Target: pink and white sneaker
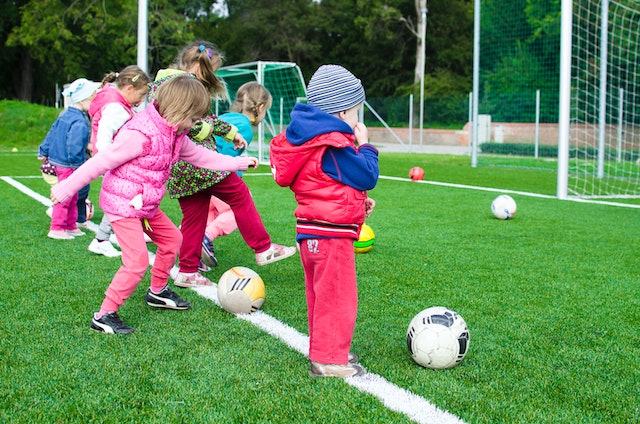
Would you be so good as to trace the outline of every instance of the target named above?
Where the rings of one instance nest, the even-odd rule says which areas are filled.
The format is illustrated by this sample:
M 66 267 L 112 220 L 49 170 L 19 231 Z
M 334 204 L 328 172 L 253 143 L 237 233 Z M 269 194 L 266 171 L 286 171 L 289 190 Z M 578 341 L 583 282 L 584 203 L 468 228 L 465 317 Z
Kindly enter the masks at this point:
M 212 286 L 213 284 L 210 280 L 203 276 L 199 272 L 191 273 L 185 273 L 179 272 L 177 276 L 174 281 L 174 283 L 177 287 L 188 288 L 206 286 Z
M 296 247 L 284 246 L 275 244 L 271 244 L 270 248 L 265 251 L 260 253 L 256 253 L 256 261 L 259 266 L 263 266 L 289 257 L 296 253 Z

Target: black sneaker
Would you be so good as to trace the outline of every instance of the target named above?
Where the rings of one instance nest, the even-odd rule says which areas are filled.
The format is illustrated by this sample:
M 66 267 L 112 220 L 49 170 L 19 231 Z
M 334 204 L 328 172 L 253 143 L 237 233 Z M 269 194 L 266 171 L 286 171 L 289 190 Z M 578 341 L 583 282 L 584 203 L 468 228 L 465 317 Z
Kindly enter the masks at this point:
M 201 253 L 201 263 L 209 267 L 215 267 L 218 265 L 218 261 L 215 255 L 215 251 L 213 241 L 205 235 L 203 239 Z
M 98 319 L 93 318 L 91 324 L 91 328 L 97 331 L 113 334 L 116 333 L 123 334 L 127 334 L 131 333 L 135 331 L 135 329 L 126 325 L 121 319 L 116 312 L 112 312 L 104 315 Z
M 145 297 L 145 302 L 150 306 L 160 308 L 164 308 L 178 310 L 185 310 L 190 308 L 191 304 L 190 302 L 182 299 L 167 286 L 158 294 L 153 293 L 150 288 L 149 288 Z

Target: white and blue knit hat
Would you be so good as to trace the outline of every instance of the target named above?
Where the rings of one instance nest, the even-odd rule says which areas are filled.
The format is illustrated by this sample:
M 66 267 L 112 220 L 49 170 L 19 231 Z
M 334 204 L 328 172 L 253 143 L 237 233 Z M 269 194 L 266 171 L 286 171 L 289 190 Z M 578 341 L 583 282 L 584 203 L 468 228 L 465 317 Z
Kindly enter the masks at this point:
M 62 94 L 66 96 L 70 97 L 71 104 L 78 103 L 90 97 L 99 89 L 100 83 L 93 82 L 88 80 L 84 78 L 81 78 L 74 81 L 64 90 Z
M 308 104 L 319 108 L 327 113 L 332 114 L 347 110 L 365 101 L 365 92 L 360 80 L 353 75 L 350 71 L 339 65 L 322 65 L 318 69 L 312 76 L 307 88 L 307 96 Z

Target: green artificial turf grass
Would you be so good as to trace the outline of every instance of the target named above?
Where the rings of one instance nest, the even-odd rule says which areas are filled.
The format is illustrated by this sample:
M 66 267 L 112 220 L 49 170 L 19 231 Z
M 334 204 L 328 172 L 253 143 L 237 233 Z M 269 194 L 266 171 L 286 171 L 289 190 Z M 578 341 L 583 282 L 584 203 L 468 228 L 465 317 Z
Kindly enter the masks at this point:
M 370 194 L 378 203 L 368 222 L 376 233 L 376 243 L 370 253 L 357 255 L 360 306 L 353 347 L 369 370 L 470 422 L 612 423 L 638 421 L 639 363 L 638 339 L 639 303 L 637 239 L 639 227 L 636 210 L 515 195 L 519 210 L 512 221 L 493 219 L 489 204 L 498 193 L 382 179 Z M 195 305 L 188 312 L 154 310 L 143 303 L 149 273 L 119 313 L 137 332 L 125 337 L 102 335 L 89 330 L 90 315 L 97 310 L 120 260 L 95 256 L 85 251 L 91 236 L 69 241 L 47 239 L 48 221 L 42 205 L 0 181 L 1 240 L 0 337 L 0 420 L 15 422 L 182 422 L 410 422 L 406 416 L 390 411 L 377 400 L 338 380 L 309 378 L 306 358 L 247 322 L 237 319 L 189 289 L 178 292 Z M 215 242 L 221 265 L 206 275 L 214 281 L 230 266 L 243 265 L 257 270 L 265 281 L 268 295 L 262 310 L 306 335 L 306 312 L 302 271 L 298 256 L 264 267 L 256 267 L 253 254 L 236 232 Z M 420 310 L 437 305 L 451 307 L 467 321 L 471 336 L 470 350 L 459 367 L 437 372 L 416 366 L 407 352 L 405 337 L 408 323 Z M 516 190 L 554 191 L 544 172 L 526 175 L 501 168 L 471 169 L 458 157 L 382 155 L 381 174 L 404 177 L 410 166 L 425 166 L 427 179 Z M 292 244 L 295 230 L 293 194 L 251 170 L 245 179 L 274 243 Z M 37 175 L 37 161 L 32 156 L 0 155 L 2 175 Z M 181 214 L 176 200 L 164 199 L 162 208 L 178 225 Z M 18 181 L 47 197 L 49 188 L 40 177 Z M 90 197 L 97 204 L 99 180 L 93 183 Z

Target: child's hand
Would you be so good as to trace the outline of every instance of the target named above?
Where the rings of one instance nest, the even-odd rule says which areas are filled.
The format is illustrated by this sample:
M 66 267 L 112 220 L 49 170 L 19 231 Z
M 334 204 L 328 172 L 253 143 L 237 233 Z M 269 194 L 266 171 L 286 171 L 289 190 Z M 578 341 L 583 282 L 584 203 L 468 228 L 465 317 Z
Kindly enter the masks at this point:
M 235 136 L 233 143 L 234 143 L 234 150 L 245 149 L 248 147 L 248 143 L 246 141 L 240 133 L 237 133 Z
M 369 143 L 368 142 L 368 130 L 364 123 L 358 122 L 354 128 L 354 133 L 356 137 L 356 142 L 358 146 Z
M 37 158 L 40 161 L 44 163 L 47 161 L 47 157 L 46 156 L 42 156 L 38 155 Z
M 376 203 L 373 199 L 369 198 L 365 199 L 365 216 L 368 217 L 370 216 L 375 206 L 375 202 Z
M 259 164 L 259 162 L 257 158 L 253 157 L 248 157 L 249 161 L 249 168 L 255 169 L 258 168 Z
M 58 199 L 54 196 L 53 191 L 51 191 L 50 198 L 52 202 L 54 205 L 60 203 Z M 53 187 L 52 188 L 53 190 Z

